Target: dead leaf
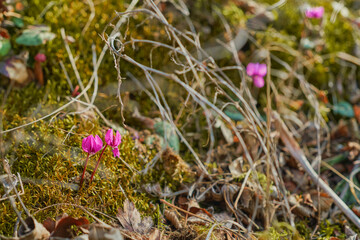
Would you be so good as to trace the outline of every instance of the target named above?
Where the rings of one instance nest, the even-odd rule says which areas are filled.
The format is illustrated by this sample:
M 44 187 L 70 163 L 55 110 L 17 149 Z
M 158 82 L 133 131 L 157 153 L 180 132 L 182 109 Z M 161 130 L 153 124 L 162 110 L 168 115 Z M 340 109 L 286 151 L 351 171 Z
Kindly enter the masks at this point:
M 124 238 L 122 234 L 118 228 L 112 228 L 106 227 L 102 225 L 96 224 L 92 224 L 90 227 L 88 236 L 89 236 L 88 240 L 123 240 Z
M 322 192 L 318 193 L 315 189 L 314 191 L 310 191 L 311 197 L 314 203 L 314 207 L 315 205 L 318 209 L 320 206 L 321 211 L 328 211 L 333 203 L 334 203 L 334 201 L 329 195 L 329 194 Z M 320 196 L 320 203 L 319 200 L 319 194 Z
M 79 234 L 75 231 L 74 226 L 77 226 L 82 232 L 87 228 L 90 223 L 87 219 L 83 217 L 78 219 L 65 215 L 63 215 L 55 221 L 54 221 L 50 219 L 49 218 L 44 221 L 44 226 L 47 230 L 51 232 L 51 237 L 73 238 L 74 237 L 78 235 Z
M 48 239 L 50 235 L 49 231 L 41 224 L 36 221 L 33 217 L 28 217 L 25 221 L 26 224 L 29 229 L 29 231 L 27 231 L 24 225 L 21 225 L 18 231 L 18 235 L 21 240 L 32 240 L 36 239 L 37 240 Z
M 215 126 L 216 128 L 220 128 L 223 135 L 225 139 L 228 144 L 232 144 L 234 141 L 233 133 L 232 132 L 220 118 L 217 118 L 216 121 Z
M 204 225 L 204 226 L 209 224 L 210 223 L 208 222 L 213 220 L 206 214 L 202 212 L 198 212 L 197 214 L 196 212 L 196 216 L 190 216 L 187 220 L 188 223 L 196 224 L 200 225 Z M 205 219 L 209 220 L 210 221 L 206 221 Z M 198 216 L 200 217 L 197 217 Z
M 348 142 L 346 147 L 342 148 L 343 151 L 348 151 L 349 153 L 349 157 L 348 155 L 349 160 L 353 160 L 359 155 L 360 151 L 360 144 L 356 142 Z
M 231 173 L 233 178 L 237 178 L 241 176 L 243 173 L 241 165 L 241 162 L 244 160 L 241 158 L 242 157 L 238 158 L 231 162 L 231 164 L 229 166 L 230 173 Z
M 121 224 L 126 230 L 142 234 L 144 234 L 148 233 L 151 229 L 153 225 L 153 221 L 152 221 L 151 217 L 146 217 L 142 219 L 141 218 L 139 211 L 136 209 L 134 204 L 127 199 L 126 199 L 124 203 L 124 208 L 118 210 L 117 218 L 120 222 Z
M 352 209 L 353 212 L 359 217 L 360 217 L 360 206 L 354 206 Z
M 151 233 L 148 238 L 148 240 L 164 240 L 166 239 L 162 237 L 162 234 L 160 230 L 158 229 L 154 229 Z
M 331 132 L 331 139 L 344 138 L 348 138 L 350 135 L 349 127 L 347 125 L 344 121 L 340 120 L 338 126 L 335 127 Z
M 248 207 L 249 209 L 250 201 L 253 200 L 254 195 L 253 191 L 249 188 L 245 187 L 242 193 L 240 200 L 241 206 L 247 209 Z
M 0 62 L 0 73 L 7 77 L 12 81 L 13 81 L 18 85 L 23 86 L 30 82 L 32 80 L 32 76 L 31 71 L 27 68 L 25 60 L 19 57 L 12 57 L 2 62 Z
M 318 97 L 320 101 L 326 104 L 330 103 L 329 102 L 327 95 L 327 92 L 322 90 L 319 90 L 317 94 L 318 94 Z
M 354 105 L 353 108 L 355 117 L 358 123 L 360 123 L 360 106 L 356 105 Z
M 187 200 L 187 198 L 179 198 L 179 203 L 180 207 L 187 211 L 192 212 L 190 213 L 197 214 L 198 212 L 202 212 L 205 214 L 209 217 L 212 218 L 212 214 L 210 213 L 205 209 L 200 207 L 199 203 L 194 199 Z
M 165 218 L 172 223 L 173 226 L 177 229 L 181 229 L 183 227 L 178 217 L 176 212 L 172 210 L 165 210 L 164 213 Z
M 216 221 L 219 222 L 233 221 L 235 219 L 227 212 L 223 212 L 219 213 L 215 213 L 213 216 Z M 224 225 L 229 228 L 233 227 L 231 222 L 229 224 L 229 222 Z

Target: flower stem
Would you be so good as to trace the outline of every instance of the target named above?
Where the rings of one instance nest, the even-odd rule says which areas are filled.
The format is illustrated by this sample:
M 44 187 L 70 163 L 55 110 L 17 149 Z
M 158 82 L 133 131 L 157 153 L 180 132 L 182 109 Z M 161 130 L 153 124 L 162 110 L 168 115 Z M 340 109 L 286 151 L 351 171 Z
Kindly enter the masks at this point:
M 98 167 L 103 154 L 108 145 L 109 144 L 106 144 L 101 153 L 98 160 L 93 172 L 90 179 L 90 185 L 94 177 L 96 171 Z
M 80 182 L 80 188 L 78 189 L 81 189 L 83 183 L 84 177 L 86 170 L 90 154 L 91 153 L 88 153 L 85 164 L 82 176 Z

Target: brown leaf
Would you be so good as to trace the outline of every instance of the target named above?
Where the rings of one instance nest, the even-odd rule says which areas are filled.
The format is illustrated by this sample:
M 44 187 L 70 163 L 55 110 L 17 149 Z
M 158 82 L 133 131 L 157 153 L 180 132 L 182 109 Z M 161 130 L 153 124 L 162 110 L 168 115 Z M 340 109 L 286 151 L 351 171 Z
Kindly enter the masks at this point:
M 71 238 L 76 236 L 77 234 L 75 230 L 72 228 L 75 226 L 80 227 L 87 228 L 90 223 L 87 219 L 83 217 L 78 219 L 68 216 L 62 218 L 58 221 L 56 223 L 54 231 L 51 233 L 51 237 L 56 237 Z
M 198 212 L 202 212 L 211 218 L 212 218 L 212 214 L 210 213 L 205 209 L 200 207 L 198 203 L 195 199 L 192 199 L 188 200 L 185 198 L 181 198 L 181 203 L 179 200 L 179 203 L 180 207 L 187 211 L 191 212 L 192 213 L 197 214 Z M 186 202 L 185 200 L 186 199 Z
M 0 72 L 7 77 L 12 81 L 13 81 L 18 85 L 23 86 L 25 85 L 32 80 L 31 77 L 31 71 L 29 71 L 24 60 L 25 59 L 23 59 L 19 57 L 12 57 L 3 62 L 0 63 Z
M 163 239 L 162 234 L 160 230 L 158 229 L 154 229 L 149 236 L 148 240 L 164 240 L 164 237 Z
M 182 227 L 182 225 L 175 211 L 171 210 L 165 210 L 164 213 L 165 218 L 172 223 L 173 226 L 177 229 L 183 228 Z
M 24 225 L 21 225 L 18 231 L 18 235 L 21 240 L 31 240 L 35 239 L 40 240 L 44 240 L 49 238 L 50 234 L 46 228 L 41 224 L 37 222 L 34 218 L 30 217 L 28 217 L 25 221 L 30 231 L 27 231 L 27 230 Z
M 56 224 L 56 222 L 50 218 L 46 218 L 48 219 L 44 220 L 43 225 L 50 233 L 54 231 Z
M 327 193 L 321 192 L 318 194 L 319 193 L 315 190 L 311 191 L 310 190 L 311 198 L 314 204 L 317 208 L 320 207 L 320 210 L 323 211 L 328 211 L 333 203 L 333 200 Z M 320 200 L 320 206 L 319 203 L 319 198 Z
M 360 206 L 354 206 L 352 209 L 353 212 L 359 217 L 360 217 Z
M 206 214 L 202 212 L 198 212 L 197 214 L 196 212 L 196 216 L 190 216 L 187 220 L 188 223 L 191 223 L 201 225 L 208 225 L 208 224 L 210 220 L 211 222 L 213 220 Z M 205 219 L 209 220 L 209 221 L 206 221 Z M 197 217 L 198 216 L 200 217 Z
M 136 209 L 134 204 L 127 199 L 126 199 L 124 203 L 124 207 L 123 210 L 119 209 L 118 212 L 117 217 L 121 224 L 126 230 L 139 233 L 144 234 L 148 233 L 151 229 L 153 225 L 153 221 L 152 221 L 151 217 L 146 217 L 142 219 L 141 218 L 139 211 Z
M 354 105 L 353 108 L 355 116 L 356 119 L 359 124 L 360 122 L 360 106 L 356 105 Z
M 356 142 L 348 142 L 346 147 L 345 147 L 341 150 L 345 151 L 349 151 L 349 157 L 348 155 L 349 160 L 353 160 L 359 155 L 360 151 L 360 144 Z
M 240 200 L 241 205 L 245 208 L 249 208 L 250 202 L 250 201 L 254 199 L 254 195 L 252 190 L 250 188 L 246 187 L 245 187 L 242 193 Z

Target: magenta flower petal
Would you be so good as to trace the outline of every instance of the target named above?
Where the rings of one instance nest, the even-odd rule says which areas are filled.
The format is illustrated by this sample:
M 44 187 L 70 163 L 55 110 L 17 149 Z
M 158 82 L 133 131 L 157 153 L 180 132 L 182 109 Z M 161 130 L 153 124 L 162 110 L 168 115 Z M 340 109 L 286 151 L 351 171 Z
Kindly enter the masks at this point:
M 94 137 L 91 135 L 89 135 L 89 136 L 83 139 L 82 144 L 82 148 L 85 152 L 90 153 L 91 153 L 92 145 L 92 141 L 93 143 Z
M 263 87 L 265 83 L 263 77 L 259 76 L 254 76 L 253 79 L 254 84 L 257 88 L 261 88 Z
M 94 146 L 93 150 L 94 148 L 94 153 L 95 153 L 101 150 L 103 146 L 103 143 L 101 139 L 97 134 L 94 139 Z
M 121 135 L 118 130 L 117 132 L 116 130 L 116 133 L 114 141 L 114 145 L 117 146 L 121 143 Z
M 249 63 L 247 66 L 246 70 L 248 75 L 251 76 L 255 75 L 257 74 L 258 64 L 259 63 Z
M 105 136 L 105 140 L 108 145 L 112 146 L 114 136 L 113 138 L 113 129 L 109 129 L 106 134 Z
M 310 8 L 305 11 L 305 14 L 307 18 L 316 18 L 318 19 L 323 17 L 324 12 L 324 8 L 322 7 L 313 7 L 315 8 Z
M 114 155 L 114 157 L 120 157 L 120 153 L 118 148 L 117 147 L 112 150 Z
M 87 137 L 83 139 L 82 142 L 82 149 L 86 152 L 88 152 L 88 142 L 87 144 L 88 139 L 87 138 L 89 137 Z
M 267 65 L 265 64 L 259 64 L 258 71 L 256 75 L 263 77 L 266 75 L 267 71 Z

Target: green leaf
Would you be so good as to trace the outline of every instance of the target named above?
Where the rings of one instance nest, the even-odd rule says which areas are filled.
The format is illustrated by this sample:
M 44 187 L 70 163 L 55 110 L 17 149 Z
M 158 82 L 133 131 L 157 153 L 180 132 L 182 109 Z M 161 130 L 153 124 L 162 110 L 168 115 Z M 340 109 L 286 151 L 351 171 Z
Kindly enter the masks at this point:
M 230 105 L 225 108 L 224 113 L 230 118 L 235 121 L 241 121 L 245 118 L 244 117 L 236 107 L 232 105 Z
M 353 108 L 351 104 L 345 101 L 343 101 L 336 104 L 333 107 L 334 114 L 335 113 L 345 117 L 354 117 L 354 113 Z
M 24 27 L 24 24 L 23 19 L 15 17 L 13 17 L 12 20 L 13 24 L 14 23 L 16 27 L 20 28 Z
M 0 57 L 3 57 L 7 55 L 11 48 L 11 44 L 9 39 L 4 39 L 0 40 Z
M 16 39 L 16 43 L 27 46 L 37 46 L 45 43 L 55 38 L 55 34 L 50 32 L 50 28 L 49 28 L 45 26 L 30 26 L 29 29 L 24 30 L 20 36 Z
M 180 149 L 180 145 L 178 136 L 175 131 L 172 127 L 170 123 L 165 121 L 161 121 L 154 124 L 154 126 L 155 132 L 162 137 L 168 142 L 168 144 L 174 151 L 178 153 Z

